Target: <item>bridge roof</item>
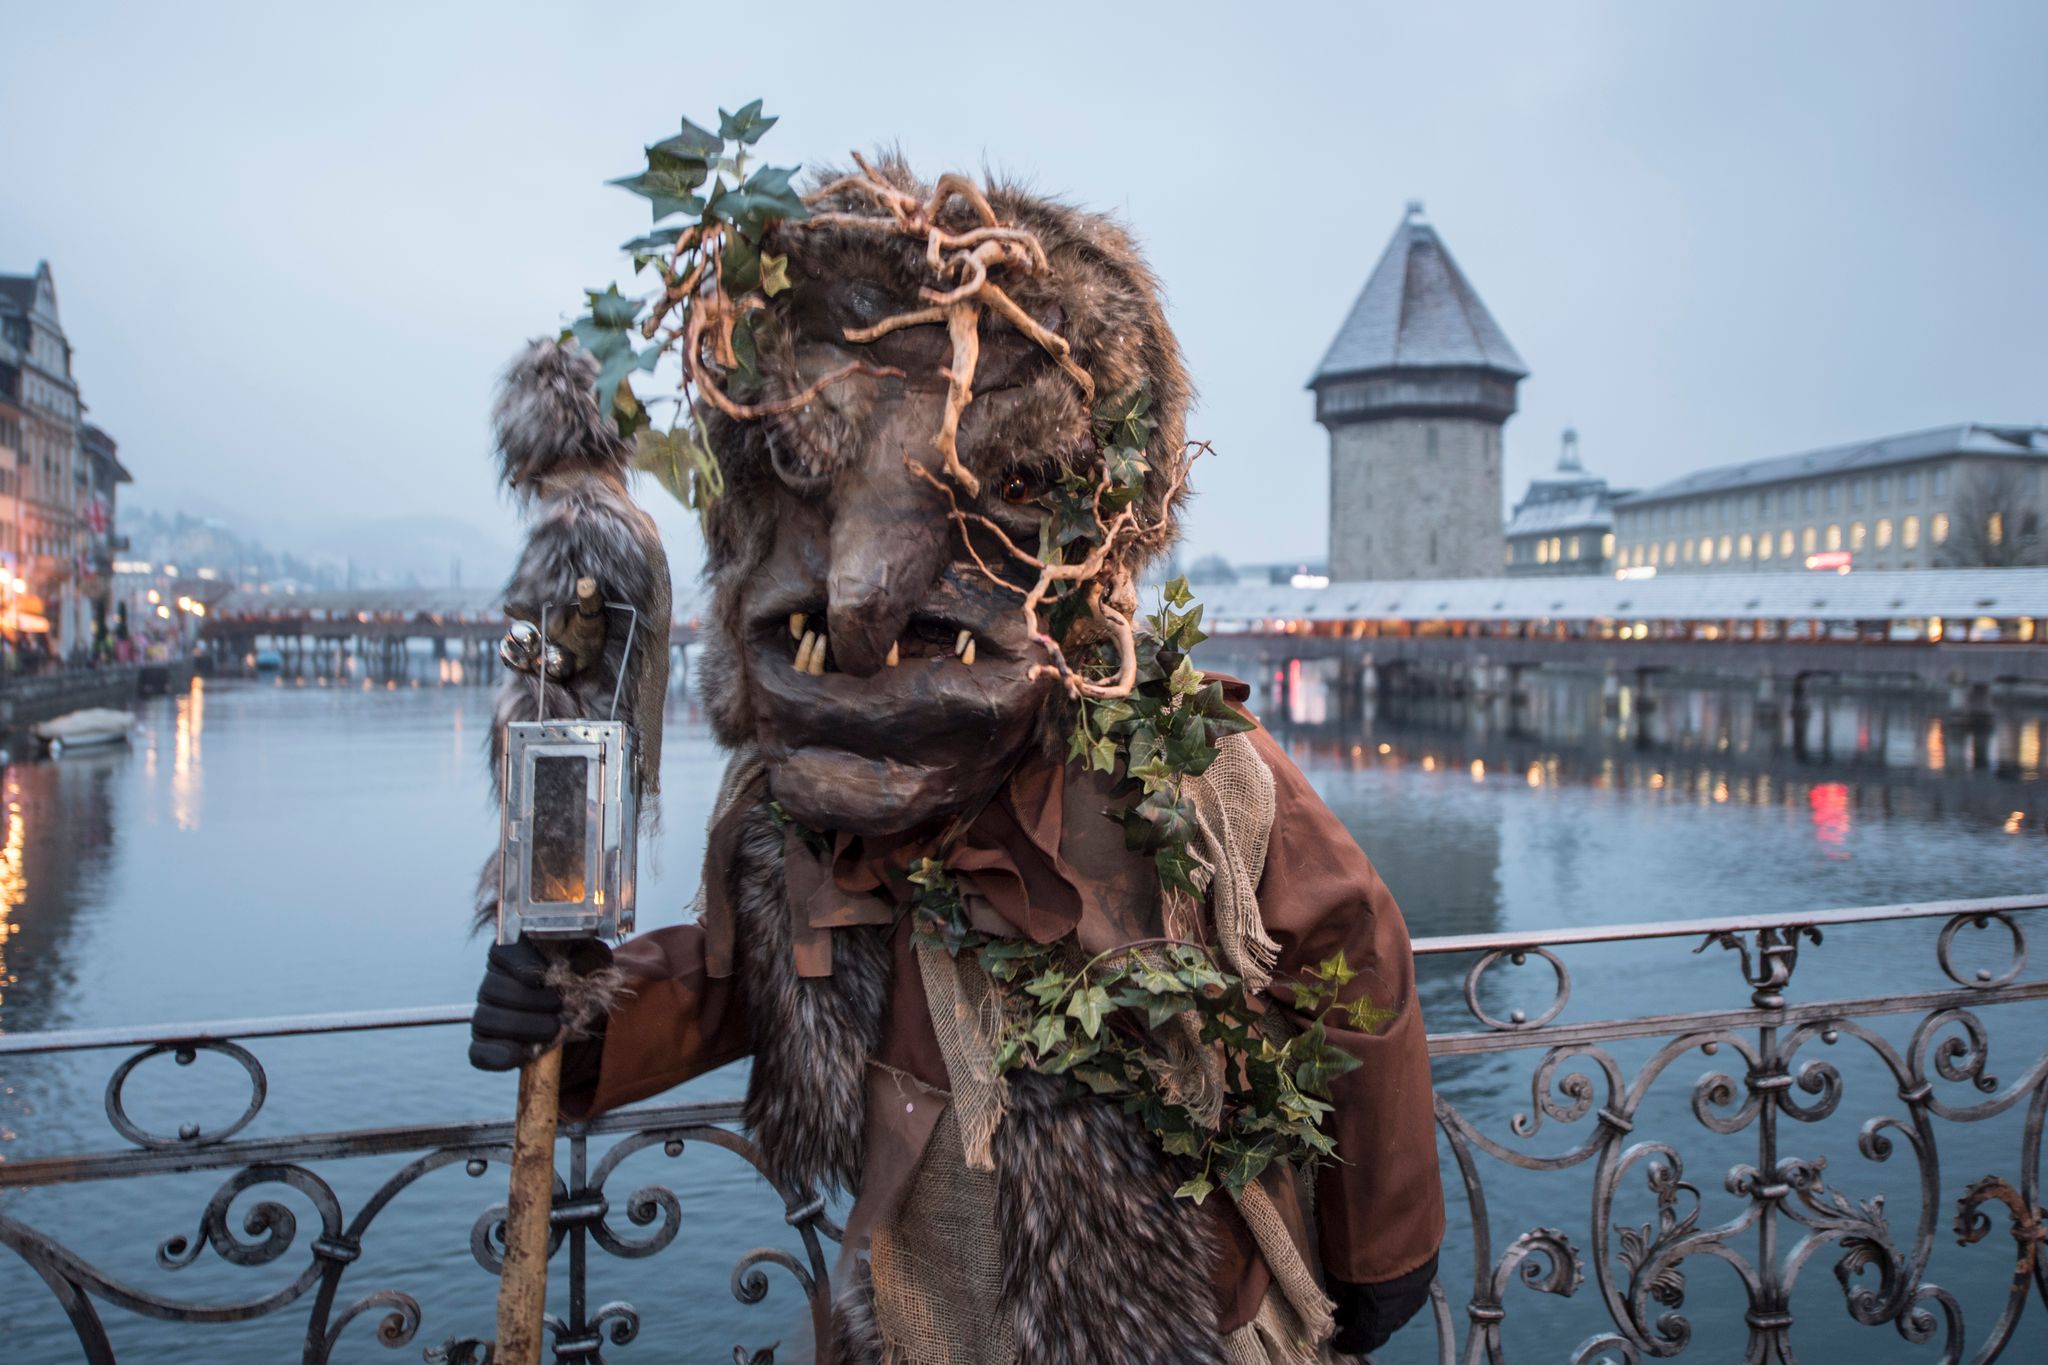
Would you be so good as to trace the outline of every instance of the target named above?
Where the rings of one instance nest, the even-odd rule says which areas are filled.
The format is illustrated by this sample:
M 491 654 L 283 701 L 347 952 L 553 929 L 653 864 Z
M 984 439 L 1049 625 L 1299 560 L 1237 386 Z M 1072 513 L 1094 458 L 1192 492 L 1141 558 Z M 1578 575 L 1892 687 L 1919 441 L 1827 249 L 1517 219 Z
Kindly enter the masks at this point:
M 1200 590 L 1208 622 L 1237 625 L 1267 619 L 1348 620 L 1590 620 L 1613 619 L 1694 620 L 1765 619 L 1875 620 L 1887 618 L 2048 616 L 2048 568 L 1935 570 L 1905 572 L 1690 574 L 1623 580 L 1608 577 L 1500 578 L 1333 583 L 1321 589 L 1262 584 L 1210 585 Z
M 321 613 L 331 620 L 363 613 L 373 616 L 463 615 L 488 616 L 503 612 L 503 592 L 497 587 L 469 588 L 377 588 L 291 593 L 228 592 L 210 608 L 215 614 L 228 616 L 276 614 L 282 616 Z M 676 619 L 689 622 L 700 613 L 698 584 L 677 584 L 673 606 Z

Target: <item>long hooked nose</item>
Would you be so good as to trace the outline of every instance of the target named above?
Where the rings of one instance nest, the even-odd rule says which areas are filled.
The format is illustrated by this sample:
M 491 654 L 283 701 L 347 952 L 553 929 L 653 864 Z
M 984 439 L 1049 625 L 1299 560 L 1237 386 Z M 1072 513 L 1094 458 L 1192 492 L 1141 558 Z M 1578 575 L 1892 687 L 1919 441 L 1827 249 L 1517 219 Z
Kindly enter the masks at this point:
M 904 468 L 899 457 L 877 456 L 858 468 L 844 472 L 835 483 L 828 593 L 828 622 L 835 668 L 853 676 L 868 677 L 880 670 L 913 612 L 927 597 L 946 566 L 953 532 L 946 503 L 939 492 Z

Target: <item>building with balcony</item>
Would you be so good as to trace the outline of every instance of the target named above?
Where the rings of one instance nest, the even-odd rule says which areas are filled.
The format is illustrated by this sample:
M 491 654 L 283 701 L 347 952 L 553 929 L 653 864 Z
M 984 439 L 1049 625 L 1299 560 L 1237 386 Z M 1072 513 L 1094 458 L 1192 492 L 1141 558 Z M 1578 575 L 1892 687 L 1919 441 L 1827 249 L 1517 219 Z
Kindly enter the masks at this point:
M 72 371 L 72 349 L 63 331 L 50 266 L 44 261 L 31 276 L 0 275 L 0 327 L 18 360 L 16 408 L 20 411 L 21 439 L 17 460 L 19 509 L 15 577 L 25 581 L 24 599 L 39 598 L 42 610 L 17 612 L 19 629 L 51 632 L 53 649 L 61 653 L 86 645 L 90 636 L 80 591 L 81 551 L 79 436 L 82 406 Z
M 1508 577 L 1611 573 L 1615 551 L 1613 504 L 1628 491 L 1611 489 L 1605 479 L 1588 473 L 1581 462 L 1576 431 L 1568 427 L 1563 434 L 1557 470 L 1551 477 L 1533 480 L 1505 527 L 1505 566 Z
M 1669 573 L 1863 569 L 1906 570 L 1939 567 L 2003 567 L 2048 562 L 2042 529 L 2048 522 L 2048 428 L 1963 423 L 1835 447 L 1711 468 L 1615 501 L 1616 569 Z

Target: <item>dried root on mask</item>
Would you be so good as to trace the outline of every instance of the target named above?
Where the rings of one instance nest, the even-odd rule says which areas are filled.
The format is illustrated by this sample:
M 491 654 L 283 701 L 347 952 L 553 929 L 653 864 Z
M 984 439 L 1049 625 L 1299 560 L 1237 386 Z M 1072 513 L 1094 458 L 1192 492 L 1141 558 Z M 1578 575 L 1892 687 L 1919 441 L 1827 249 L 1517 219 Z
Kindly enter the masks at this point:
M 1168 481 L 1157 520 L 1147 522 L 1141 515 L 1142 500 L 1130 501 L 1105 520 L 1102 514 L 1112 477 L 1106 469 L 1098 479 L 1093 502 L 1099 533 L 1085 557 L 1069 563 L 1049 563 L 1018 545 L 991 517 L 962 506 L 953 486 L 914 460 L 905 459 L 906 468 L 947 496 L 949 511 L 978 570 L 993 583 L 1020 596 L 1029 638 L 1045 650 L 1048 662 L 1032 665 L 1029 678 L 1056 677 L 1070 697 L 1104 700 L 1131 696 L 1137 682 L 1138 664 L 1133 616 L 1137 603 L 1135 572 L 1170 538 L 1169 512 L 1184 488 L 1194 460 L 1213 452 L 1208 442 L 1188 442 L 1167 472 Z M 1092 678 L 1073 667 L 1062 644 L 1045 628 L 1040 611 L 1062 589 L 1081 593 L 1085 617 L 1115 646 L 1116 672 L 1108 678 Z M 1035 581 L 1025 588 L 995 572 L 973 542 L 975 526 L 991 535 L 1009 558 L 1038 573 Z
M 979 324 L 987 307 L 1048 353 L 1093 405 L 1095 389 L 1092 377 L 1073 359 L 1067 342 L 1032 318 L 991 276 L 991 271 L 1008 268 L 1028 276 L 1051 272 L 1043 246 L 1031 231 L 1001 222 L 982 190 L 962 176 L 950 174 L 940 177 L 929 200 L 921 200 L 887 181 L 858 153 L 853 154 L 861 173 L 832 182 L 805 199 L 811 206 L 850 192 L 870 197 L 882 212 L 869 214 L 841 211 L 820 212 L 786 225 L 793 228 L 827 227 L 908 236 L 925 241 L 927 264 L 936 282 L 919 291 L 927 307 L 904 311 L 868 328 L 846 329 L 846 340 L 861 345 L 908 326 L 945 324 L 951 344 L 947 404 L 935 442 L 946 474 L 972 496 L 980 492 L 980 480 L 960 461 L 957 443 L 960 420 L 973 395 L 973 383 L 979 360 Z M 956 199 L 964 201 L 980 226 L 957 233 L 940 226 L 939 215 Z

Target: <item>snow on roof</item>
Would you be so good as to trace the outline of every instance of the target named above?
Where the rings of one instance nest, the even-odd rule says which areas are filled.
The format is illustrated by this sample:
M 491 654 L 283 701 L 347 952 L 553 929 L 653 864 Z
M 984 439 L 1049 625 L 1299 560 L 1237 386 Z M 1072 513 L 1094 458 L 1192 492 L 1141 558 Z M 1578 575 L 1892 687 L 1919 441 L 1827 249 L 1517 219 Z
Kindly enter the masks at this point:
M 1311 380 L 1311 387 L 1322 380 L 1387 368 L 1481 367 L 1526 376 L 1526 367 L 1432 227 L 1420 217 L 1420 206 L 1412 204 Z
M 1200 594 L 1208 621 L 1240 625 L 1264 619 L 1351 620 L 1545 620 L 1654 619 L 1683 620 L 1774 619 L 1871 620 L 1888 618 L 2048 616 L 2048 568 L 1835 572 L 1684 574 L 1622 580 L 1607 577 L 1499 578 L 1334 583 L 1319 589 L 1255 583 L 1205 587 Z

